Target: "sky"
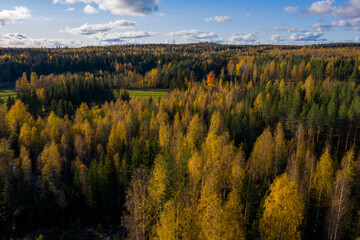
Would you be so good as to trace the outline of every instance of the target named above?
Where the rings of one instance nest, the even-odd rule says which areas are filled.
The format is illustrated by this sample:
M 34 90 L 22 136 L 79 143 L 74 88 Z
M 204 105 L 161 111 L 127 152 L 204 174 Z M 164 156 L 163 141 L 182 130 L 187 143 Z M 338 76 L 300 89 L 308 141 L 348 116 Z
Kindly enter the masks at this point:
M 249 1 L 237 0 L 88 0 L 0 0 L 0 47 L 74 47 L 107 45 L 155 43 L 172 43 L 177 44 L 184 43 L 213 42 L 223 44 L 287 44 L 298 45 L 320 43 L 349 42 L 360 42 L 360 0 L 349 0 L 339 1 L 327 0 L 323 1 L 303 0 L 253 0 Z

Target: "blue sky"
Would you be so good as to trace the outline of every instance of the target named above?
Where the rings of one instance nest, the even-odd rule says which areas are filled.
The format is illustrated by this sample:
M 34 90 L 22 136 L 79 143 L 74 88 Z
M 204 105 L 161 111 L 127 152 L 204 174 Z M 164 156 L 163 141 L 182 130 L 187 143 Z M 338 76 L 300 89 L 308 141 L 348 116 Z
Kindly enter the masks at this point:
M 250 1 L 234 0 L 211 0 L 205 1 L 197 0 L 29 0 L 2 0 L 0 4 L 0 46 L 5 47 L 46 47 L 65 46 L 76 47 L 92 45 L 104 45 L 138 43 L 169 43 L 214 42 L 226 44 L 307 44 L 333 42 L 359 42 L 360 33 L 360 0 L 334 1 L 330 0 L 318 1 L 304 0 L 300 1 L 290 0 L 254 0 Z

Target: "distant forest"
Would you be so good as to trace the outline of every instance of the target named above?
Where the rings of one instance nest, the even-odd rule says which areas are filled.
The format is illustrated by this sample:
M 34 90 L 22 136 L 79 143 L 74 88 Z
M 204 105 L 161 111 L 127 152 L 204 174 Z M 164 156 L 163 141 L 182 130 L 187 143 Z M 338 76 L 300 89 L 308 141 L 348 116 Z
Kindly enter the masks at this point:
M 61 238 L 46 232 L 60 221 L 86 226 L 115 226 L 106 237 L 119 239 L 358 239 L 360 232 L 360 44 L 337 44 L 298 46 L 230 46 L 205 43 L 182 45 L 132 45 L 70 49 L 0 49 L 0 75 L 3 84 L 13 83 L 17 91 L 17 98 L 10 97 L 0 105 L 0 238 L 35 236 L 43 234 L 45 238 Z M 171 92 L 158 99 L 130 98 L 126 89 L 145 89 L 150 88 L 169 88 Z

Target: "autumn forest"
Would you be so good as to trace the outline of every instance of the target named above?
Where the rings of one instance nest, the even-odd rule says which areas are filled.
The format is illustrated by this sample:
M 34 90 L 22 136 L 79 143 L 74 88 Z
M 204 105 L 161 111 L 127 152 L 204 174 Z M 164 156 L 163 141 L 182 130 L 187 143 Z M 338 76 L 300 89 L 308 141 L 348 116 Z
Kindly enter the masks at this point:
M 41 49 L 0 48 L 0 89 L 16 89 L 16 96 L 7 96 L 0 103 L 0 238 L 29 239 L 224 239 L 359 239 L 360 230 L 360 44 L 334 44 L 299 46 L 238 46 L 203 43 L 179 45 L 154 44 L 101 47 Z M 131 89 L 166 89 L 168 93 L 160 97 L 133 97 L 128 94 Z

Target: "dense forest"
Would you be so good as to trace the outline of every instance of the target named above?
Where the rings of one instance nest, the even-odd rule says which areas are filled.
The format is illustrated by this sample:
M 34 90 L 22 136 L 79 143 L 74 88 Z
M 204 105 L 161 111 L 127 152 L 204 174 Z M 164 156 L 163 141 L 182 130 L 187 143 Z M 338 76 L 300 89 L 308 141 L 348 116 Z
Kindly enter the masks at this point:
M 0 237 L 24 237 L 39 229 L 45 229 L 64 221 L 79 225 L 112 225 L 110 236 L 117 239 L 357 239 L 360 235 L 360 61 L 360 46 L 355 44 L 340 44 L 305 46 L 231 46 L 211 44 L 185 45 L 137 45 L 72 49 L 0 49 L 0 69 L 3 82 L 13 82 L 18 94 L 16 100 L 10 97 L 0 107 Z M 170 88 L 171 92 L 158 99 L 130 98 L 125 88 Z

